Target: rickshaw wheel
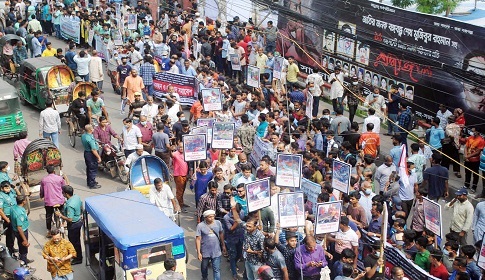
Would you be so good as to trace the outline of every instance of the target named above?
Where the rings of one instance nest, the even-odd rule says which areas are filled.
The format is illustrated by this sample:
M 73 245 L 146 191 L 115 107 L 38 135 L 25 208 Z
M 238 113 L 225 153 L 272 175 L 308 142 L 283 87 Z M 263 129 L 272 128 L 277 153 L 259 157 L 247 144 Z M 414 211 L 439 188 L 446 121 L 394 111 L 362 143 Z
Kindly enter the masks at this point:
M 24 185 L 26 184 L 21 184 L 19 189 L 20 193 L 26 197 L 26 202 L 24 206 L 25 209 L 27 213 L 28 216 L 30 213 L 31 206 L 30 205 L 30 189 L 26 189 L 28 188 Z
M 125 170 L 123 166 L 118 165 L 117 167 L 118 169 L 118 174 L 120 179 L 122 183 L 127 184 L 129 181 L 129 173 Z
M 69 130 L 68 132 L 70 145 L 74 148 L 76 144 L 76 133 L 73 122 L 71 121 L 69 121 Z
M 187 249 L 185 242 L 184 240 L 184 244 L 185 258 L 185 262 L 187 265 L 189 258 L 189 257 Z

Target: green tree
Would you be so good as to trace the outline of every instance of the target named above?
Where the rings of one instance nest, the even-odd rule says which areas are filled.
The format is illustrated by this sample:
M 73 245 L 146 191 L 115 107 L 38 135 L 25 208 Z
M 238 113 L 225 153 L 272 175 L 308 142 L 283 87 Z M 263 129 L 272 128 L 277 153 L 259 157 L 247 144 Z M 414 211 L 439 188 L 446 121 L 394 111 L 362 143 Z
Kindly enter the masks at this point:
M 391 0 L 392 5 L 402 8 L 406 8 L 414 4 L 416 2 L 413 0 Z
M 459 2 L 464 1 L 462 0 L 414 0 L 417 5 L 416 10 L 423 13 L 433 14 L 437 14 L 445 12 L 445 16 L 449 16 L 452 11 L 458 6 Z

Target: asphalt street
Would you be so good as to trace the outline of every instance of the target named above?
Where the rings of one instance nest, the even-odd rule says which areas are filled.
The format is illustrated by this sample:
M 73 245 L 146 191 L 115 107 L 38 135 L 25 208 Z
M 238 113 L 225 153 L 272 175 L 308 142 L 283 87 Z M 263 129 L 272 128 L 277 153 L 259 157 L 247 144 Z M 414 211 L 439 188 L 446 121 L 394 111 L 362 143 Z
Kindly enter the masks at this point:
M 82 145 L 78 137 L 75 149 L 70 146 L 67 133 L 67 124 L 63 118 L 62 130 L 59 139 L 63 163 L 63 172 L 68 175 L 69 180 L 75 191 L 83 200 L 87 197 L 126 190 L 127 186 L 123 184 L 117 179 L 112 179 L 110 175 L 102 172 L 98 173 L 98 181 L 103 188 L 95 190 L 88 189 L 86 185 L 85 168 Z M 41 250 L 47 240 L 45 224 L 45 212 L 42 201 L 35 201 L 31 203 L 33 208 L 29 217 L 30 221 L 30 245 L 28 258 L 36 260 L 31 266 L 37 269 L 36 276 L 45 279 L 50 279 L 50 275 L 46 270 L 46 261 L 42 259 Z M 181 225 L 185 231 L 185 236 L 189 254 L 187 268 L 187 279 L 200 279 L 200 263 L 197 259 L 194 240 L 196 225 L 194 213 L 195 209 L 194 194 L 188 189 L 186 193 L 187 202 L 191 205 L 188 213 L 181 214 Z M 104 89 L 104 96 L 112 126 L 117 132 L 121 132 L 122 120 L 126 115 L 120 115 L 120 97 L 113 92 L 109 79 L 105 73 Z M 24 118 L 28 126 L 30 140 L 39 138 L 38 121 L 40 111 L 30 106 L 21 106 Z M 14 139 L 0 141 L 1 160 L 7 160 L 13 167 L 13 158 L 12 151 Z M 82 264 L 74 266 L 76 279 L 94 279 L 85 266 Z M 381 152 L 387 153 L 392 146 L 390 137 L 382 136 Z M 443 232 L 448 232 L 451 213 L 443 208 Z M 230 277 L 229 262 L 223 259 L 221 269 L 224 280 Z M 454 175 L 450 174 L 450 185 L 457 187 L 463 184 L 463 179 L 456 180 Z M 55 47 L 65 47 L 65 43 L 53 38 L 49 37 Z M 320 111 L 325 107 L 330 108 L 329 104 L 321 102 Z M 362 123 L 362 119 L 358 118 L 355 120 Z M 243 264 L 239 262 L 239 266 L 242 270 Z M 132 226 L 137 226 L 135 222 Z M 473 240 L 469 237 L 469 241 Z

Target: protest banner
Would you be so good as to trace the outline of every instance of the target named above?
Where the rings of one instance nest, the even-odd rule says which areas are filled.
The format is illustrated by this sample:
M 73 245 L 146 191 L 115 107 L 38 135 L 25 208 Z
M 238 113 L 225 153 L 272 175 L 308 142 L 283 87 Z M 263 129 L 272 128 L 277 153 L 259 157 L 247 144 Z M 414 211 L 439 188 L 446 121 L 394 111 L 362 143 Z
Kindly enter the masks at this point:
M 95 33 L 94 30 L 89 30 L 88 35 L 88 44 L 92 47 L 93 42 Z
M 159 99 L 163 98 L 162 94 L 167 92 L 170 85 L 174 87 L 174 92 L 180 95 L 180 101 L 181 105 L 190 106 L 197 101 L 198 84 L 198 80 L 194 77 L 186 75 L 170 73 L 171 72 L 156 72 L 153 82 L 154 88 L 154 96 Z
M 477 264 L 480 268 L 485 269 L 485 231 L 481 242 L 480 250 L 478 253 Z
M 425 227 L 438 236 L 443 237 L 442 234 L 442 224 L 441 205 L 425 197 L 423 197 L 423 206 L 425 222 Z
M 306 105 L 305 115 L 310 119 L 312 119 L 313 103 L 313 95 L 311 93 L 307 92 L 307 96 Z
M 198 134 L 203 134 L 207 135 L 208 133 L 208 127 L 206 126 L 199 126 L 191 128 L 190 133 L 191 134 L 193 135 Z
M 301 227 L 305 225 L 304 201 L 304 197 L 303 192 L 289 192 L 285 193 L 278 193 L 278 214 L 280 226 L 281 228 L 296 227 Z
M 66 39 L 71 40 L 78 44 L 80 44 L 80 38 L 81 40 L 80 31 L 80 22 L 78 21 L 73 20 L 69 17 L 63 16 L 60 17 L 60 22 L 61 36 Z
M 335 160 L 333 162 L 332 183 L 333 188 L 341 192 L 346 193 L 348 194 L 349 190 L 351 170 L 351 165 L 341 161 Z
M 271 144 L 267 142 L 262 141 L 261 138 L 256 135 L 255 136 L 253 145 L 253 149 L 249 157 L 249 160 L 255 169 L 259 167 L 260 160 L 261 160 L 263 156 L 267 155 Z
M 109 61 L 110 55 L 109 56 L 109 51 L 107 46 L 108 45 L 104 43 L 103 39 L 104 38 L 100 36 L 95 34 L 94 37 L 94 38 L 96 42 L 96 49 L 98 53 L 97 55 L 101 58 L 106 61 Z
M 216 119 L 214 118 L 201 118 L 197 119 L 197 126 L 207 126 L 207 139 L 208 143 L 212 143 L 212 131 L 213 125 L 216 121 Z
M 199 48 L 200 48 L 199 43 L 197 39 L 193 38 L 192 41 L 192 54 L 194 55 L 195 59 L 198 59 L 200 51 Z
M 399 249 L 393 246 L 389 243 L 385 242 L 384 250 L 385 262 L 385 279 L 393 279 L 391 275 L 391 271 L 394 266 L 398 266 L 402 268 L 405 274 L 408 279 L 431 280 L 439 280 L 439 278 L 434 277 L 429 274 L 424 270 L 413 263 L 413 261 L 407 258 L 403 252 Z M 361 254 L 358 255 L 358 268 L 361 270 L 365 270 L 363 262 L 364 257 L 372 253 L 368 246 L 363 246 L 363 250 Z M 367 235 L 367 230 L 362 230 L 360 242 L 363 244 L 373 244 L 379 240 L 375 239 Z
M 311 203 L 312 213 L 317 213 L 317 200 L 318 196 L 321 192 L 321 188 L 320 184 L 315 183 L 305 178 L 302 178 L 301 185 L 301 191 L 303 191 L 303 193 L 307 195 L 307 201 Z
M 273 78 L 277 79 L 281 79 L 281 74 L 284 61 L 284 58 L 282 57 L 278 57 L 274 59 L 273 76 Z
M 113 29 L 112 31 L 112 35 L 113 41 L 116 46 L 120 46 L 123 45 L 123 39 L 122 34 L 120 29 Z
M 222 94 L 220 88 L 207 88 L 205 89 L 201 89 L 202 99 L 202 103 L 205 111 L 221 111 L 222 109 Z
M 131 30 L 136 30 L 137 28 L 137 14 L 129 14 L 128 17 L 128 21 L 127 28 Z
M 205 160 L 207 157 L 207 151 L 206 134 L 199 134 L 193 135 L 187 134 L 183 136 L 184 158 L 185 161 L 190 161 Z
M 212 148 L 217 149 L 229 149 L 233 148 L 234 144 L 235 123 L 214 122 L 212 130 L 213 134 L 212 139 Z
M 270 190 L 270 185 L 269 178 L 262 179 L 253 182 L 245 184 L 246 188 L 248 211 L 251 212 L 267 207 L 271 205 Z
M 317 205 L 317 210 L 315 214 L 315 234 L 323 234 L 336 232 L 339 230 L 339 226 L 342 206 L 340 201 L 331 202 L 323 203 Z
M 241 71 L 241 66 L 239 56 L 238 54 L 231 54 L 229 55 L 230 59 L 231 65 L 233 71 Z
M 247 73 L 247 85 L 255 88 L 259 88 L 260 86 L 260 70 L 258 67 L 252 66 L 248 66 Z
M 302 175 L 302 171 L 303 155 L 294 154 L 284 154 L 281 153 L 277 154 L 276 167 L 276 185 L 283 187 L 287 187 L 300 188 L 301 181 Z

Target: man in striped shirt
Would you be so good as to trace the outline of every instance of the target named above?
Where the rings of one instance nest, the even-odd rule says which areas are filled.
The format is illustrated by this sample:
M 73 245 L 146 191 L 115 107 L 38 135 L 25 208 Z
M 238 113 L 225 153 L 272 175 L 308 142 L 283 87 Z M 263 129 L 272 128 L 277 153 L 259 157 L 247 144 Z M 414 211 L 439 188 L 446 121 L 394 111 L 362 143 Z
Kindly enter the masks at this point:
M 207 210 L 213 210 L 217 212 L 217 195 L 218 189 L 217 185 L 214 181 L 210 181 L 208 185 L 209 192 L 208 192 L 204 194 L 200 197 L 196 212 L 197 218 L 197 223 L 199 223 L 202 221 L 201 218 L 203 213 Z

